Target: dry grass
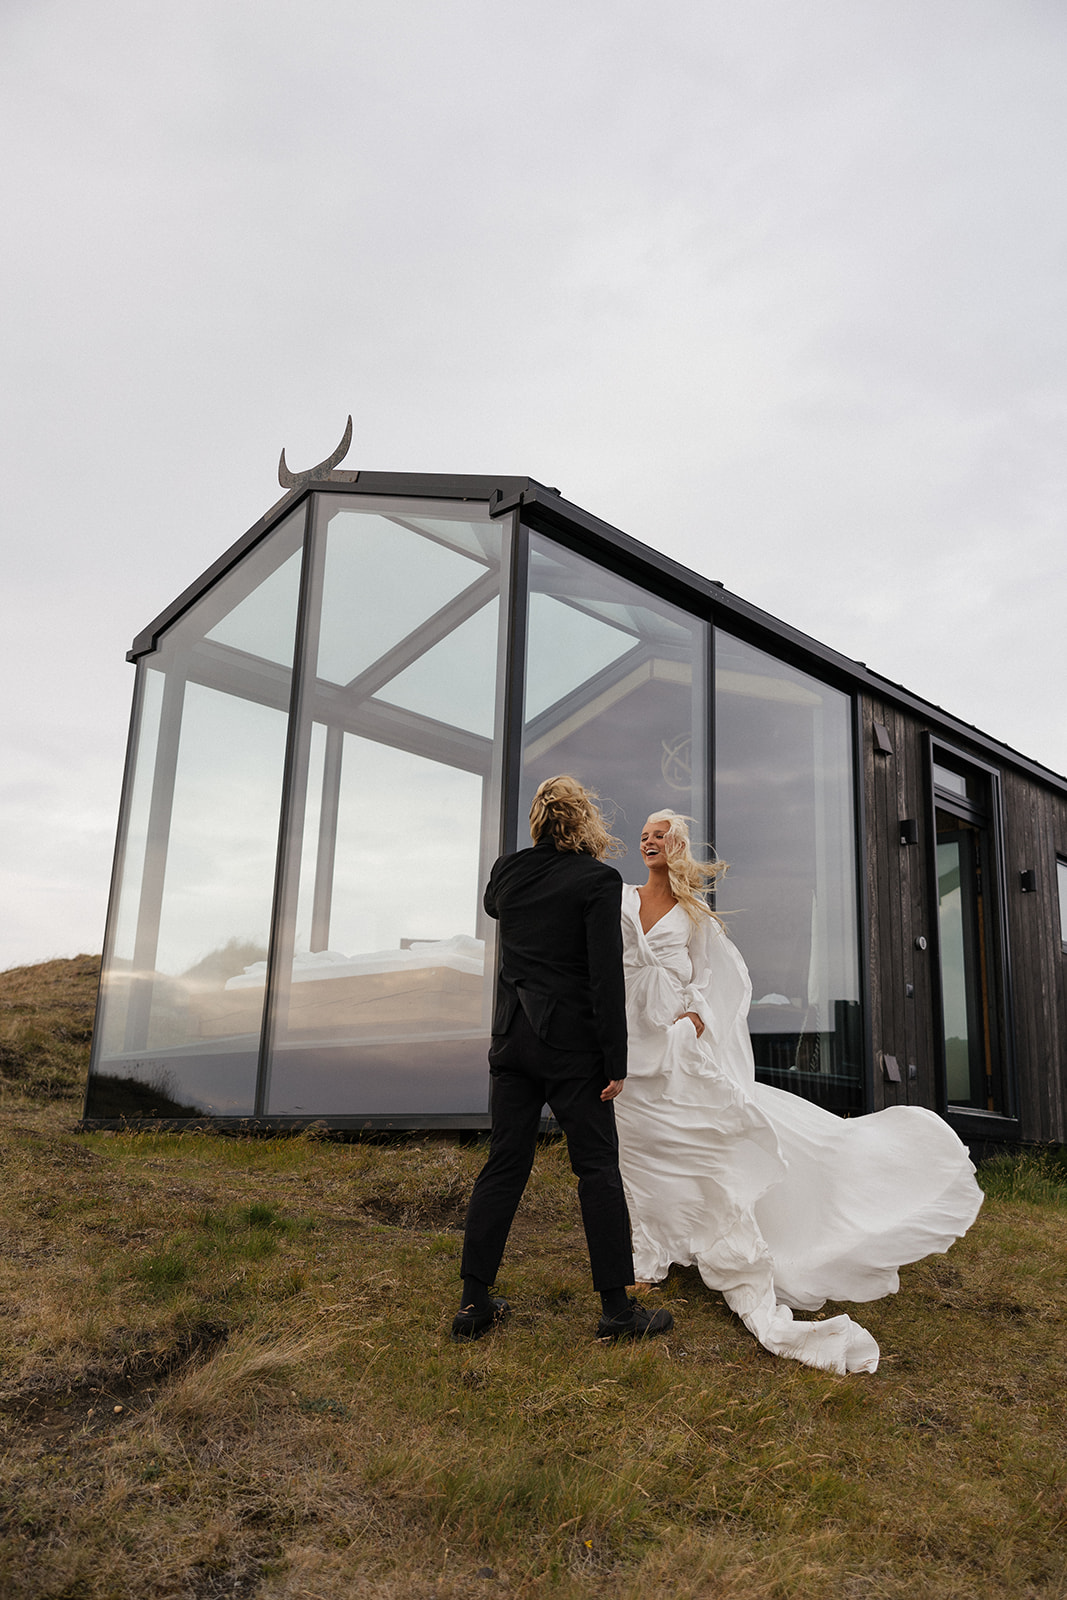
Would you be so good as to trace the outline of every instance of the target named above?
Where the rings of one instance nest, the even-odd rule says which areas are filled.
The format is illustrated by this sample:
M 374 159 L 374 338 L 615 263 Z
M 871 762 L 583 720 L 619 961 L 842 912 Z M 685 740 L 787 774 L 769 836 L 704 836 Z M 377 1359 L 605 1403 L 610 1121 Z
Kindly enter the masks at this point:
M 510 1326 L 467 1348 L 450 1344 L 463 1205 L 481 1158 L 479 1150 L 433 1137 L 390 1146 L 164 1135 L 76 1134 L 71 1109 L 12 1097 L 0 1118 L 2 1289 L 0 1303 L 0 1593 L 14 1600 L 255 1596 L 275 1600 L 493 1595 L 872 1600 L 1063 1600 L 1067 1595 L 1065 1256 L 1067 1189 L 1054 1162 L 992 1171 L 990 1200 L 970 1236 L 950 1253 L 905 1271 L 901 1293 L 860 1313 L 883 1345 L 878 1375 L 838 1379 L 765 1356 L 693 1273 L 675 1274 L 663 1295 L 677 1314 L 674 1336 L 632 1349 L 599 1346 L 572 1178 L 558 1146 L 543 1150 L 513 1237 L 502 1286 L 517 1308 Z
M 0 972 L 0 1106 L 25 1097 L 40 1101 L 80 1101 L 84 1093 L 100 969 L 100 956 L 83 955 Z

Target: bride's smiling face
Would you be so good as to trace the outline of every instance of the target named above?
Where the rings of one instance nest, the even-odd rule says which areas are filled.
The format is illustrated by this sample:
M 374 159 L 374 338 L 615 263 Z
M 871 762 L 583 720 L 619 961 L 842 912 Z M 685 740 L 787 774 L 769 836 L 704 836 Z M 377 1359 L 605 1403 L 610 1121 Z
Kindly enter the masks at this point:
M 649 868 L 665 864 L 669 853 L 668 842 L 671 829 L 671 822 L 664 819 L 647 821 L 641 835 L 640 846 L 642 858 Z

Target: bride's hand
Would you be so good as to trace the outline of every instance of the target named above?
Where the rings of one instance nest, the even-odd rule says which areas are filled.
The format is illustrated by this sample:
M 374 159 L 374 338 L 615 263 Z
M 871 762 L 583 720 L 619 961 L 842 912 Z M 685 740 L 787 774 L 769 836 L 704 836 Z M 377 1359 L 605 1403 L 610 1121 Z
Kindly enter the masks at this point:
M 689 1019 L 693 1025 L 698 1039 L 702 1036 L 705 1026 L 703 1022 L 697 1014 L 693 1012 L 685 1012 L 678 1020 Z

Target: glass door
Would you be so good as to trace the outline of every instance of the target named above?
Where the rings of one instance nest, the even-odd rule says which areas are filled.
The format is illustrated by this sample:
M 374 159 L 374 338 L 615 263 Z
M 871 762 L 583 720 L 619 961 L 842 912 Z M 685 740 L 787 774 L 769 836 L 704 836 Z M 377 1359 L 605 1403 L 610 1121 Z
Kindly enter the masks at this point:
M 933 764 L 936 842 L 936 881 L 940 992 L 939 1040 L 943 1063 L 945 1098 L 949 1106 L 1002 1115 L 1007 1114 L 1003 1046 L 1003 1008 L 1001 995 L 993 799 L 990 778 L 983 773 L 946 760 L 936 749 Z

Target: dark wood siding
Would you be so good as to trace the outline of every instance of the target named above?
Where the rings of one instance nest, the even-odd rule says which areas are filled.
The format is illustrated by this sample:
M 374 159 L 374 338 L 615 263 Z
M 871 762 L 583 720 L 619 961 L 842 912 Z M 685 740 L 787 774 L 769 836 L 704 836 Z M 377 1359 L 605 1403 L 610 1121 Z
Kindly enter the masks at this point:
M 936 912 L 932 901 L 927 735 L 941 736 L 937 725 L 874 695 L 862 696 L 871 1010 L 870 1023 L 875 1065 L 875 1106 L 912 1103 L 940 1110 L 941 1089 L 937 1032 Z M 1009 1001 L 1008 1030 L 1013 1051 L 1017 1138 L 1027 1142 L 1067 1142 L 1067 956 L 1060 947 L 1056 854 L 1067 858 L 1067 796 L 1004 764 L 1000 770 L 1005 871 L 1004 910 Z M 950 746 L 988 767 L 989 752 L 952 737 Z M 916 818 L 920 832 L 917 844 L 900 845 L 901 820 Z M 888 728 L 893 753 L 878 751 L 872 725 L 877 722 Z M 899 1061 L 902 1083 L 884 1081 L 883 1054 Z M 1036 892 L 1022 893 L 1019 874 L 1030 867 L 1036 872 Z M 928 942 L 925 951 L 916 947 L 921 936 Z
M 1067 804 L 1061 796 L 1037 786 L 1023 776 L 1006 769 L 1003 775 L 1005 850 L 1008 887 L 1007 902 L 1019 1107 L 1024 1139 L 1067 1143 L 1067 957 L 1061 948 L 1056 867 L 1056 854 L 1067 856 Z M 1033 868 L 1037 886 L 1034 893 L 1020 892 L 1020 873 Z

